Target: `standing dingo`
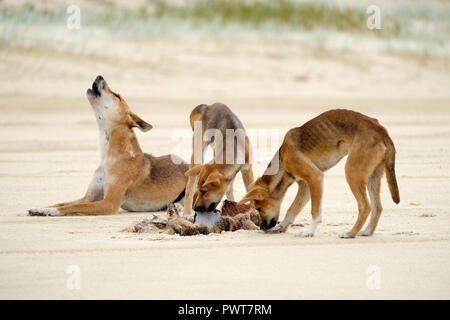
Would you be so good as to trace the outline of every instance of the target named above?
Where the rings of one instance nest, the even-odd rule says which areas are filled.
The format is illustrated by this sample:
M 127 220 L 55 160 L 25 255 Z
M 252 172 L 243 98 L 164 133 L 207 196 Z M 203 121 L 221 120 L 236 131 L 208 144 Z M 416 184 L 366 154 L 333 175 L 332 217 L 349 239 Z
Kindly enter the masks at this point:
M 382 211 L 382 207 L 380 199 L 380 181 L 385 171 L 390 192 L 394 202 L 399 203 L 400 199 L 395 172 L 395 150 L 394 145 L 385 128 L 379 124 L 377 120 L 356 112 L 348 110 L 330 110 L 309 121 L 300 127 L 292 129 L 287 133 L 277 155 L 280 169 L 275 175 L 264 175 L 255 181 L 247 194 L 240 202 L 251 201 L 259 212 L 260 216 L 260 229 L 275 232 L 284 232 L 311 197 L 311 209 L 312 221 L 308 228 L 302 229 L 298 235 L 303 236 L 313 236 L 318 225 L 321 221 L 321 206 L 323 187 L 323 172 L 332 167 L 348 154 L 345 169 L 346 178 L 358 205 L 358 218 L 351 231 L 340 234 L 340 238 L 352 238 L 356 236 L 364 224 L 371 211 L 371 217 L 367 227 L 358 234 L 366 237 L 373 234 Z M 298 192 L 284 219 L 280 224 L 276 225 L 279 216 L 281 203 L 288 188 L 295 181 L 298 185 Z M 369 192 L 371 204 L 367 199 L 366 188 Z
M 238 118 L 226 105 L 219 103 L 211 105 L 200 104 L 191 112 L 190 119 L 191 126 L 194 131 L 193 146 L 190 168 L 186 173 L 188 179 L 184 204 L 184 215 L 190 215 L 193 209 L 198 212 L 212 212 L 220 202 L 225 193 L 229 200 L 234 200 L 233 191 L 233 183 L 237 173 L 241 172 L 246 189 L 253 181 L 249 139 L 241 122 Z M 214 162 L 203 164 L 195 164 L 195 125 L 196 121 L 201 127 L 198 133 L 201 142 L 200 157 L 203 162 L 203 154 L 207 146 L 214 142 Z M 205 142 L 205 136 L 209 131 L 215 135 L 209 140 Z

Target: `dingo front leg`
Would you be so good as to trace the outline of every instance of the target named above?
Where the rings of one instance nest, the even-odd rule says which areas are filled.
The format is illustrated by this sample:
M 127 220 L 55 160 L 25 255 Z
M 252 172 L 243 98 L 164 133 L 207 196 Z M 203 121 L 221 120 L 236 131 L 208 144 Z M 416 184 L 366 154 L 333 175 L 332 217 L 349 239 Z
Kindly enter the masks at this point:
M 291 205 L 288 210 L 285 217 L 282 222 L 269 229 L 268 232 L 278 233 L 279 232 L 285 232 L 289 226 L 289 225 L 293 223 L 296 217 L 301 211 L 310 199 L 310 195 L 308 187 L 305 181 L 302 180 L 298 182 L 298 191 L 296 197 Z
M 306 182 L 309 192 L 311 200 L 311 223 L 308 227 L 301 230 L 296 234 L 299 236 L 306 237 L 310 237 L 314 236 L 316 230 L 321 221 L 321 205 L 323 190 L 323 172 L 306 156 L 302 153 L 297 151 L 292 151 L 289 157 L 283 160 L 284 166 L 288 172 L 299 179 L 301 179 Z
M 234 182 L 234 178 L 229 184 L 227 191 L 226 189 L 226 194 L 227 200 L 234 201 L 235 201 L 234 194 L 234 187 L 233 189 Z
M 249 191 L 249 187 L 252 182 L 253 184 L 254 179 L 252 167 L 252 165 L 244 165 L 244 166 L 241 170 L 241 172 L 244 184 L 247 192 Z
M 192 214 L 192 210 L 193 198 L 196 188 L 197 180 L 198 178 L 196 174 L 189 176 L 188 177 L 186 188 L 184 204 L 183 212 L 183 216 L 188 216 Z
M 77 200 L 66 202 L 58 203 L 47 207 L 49 208 L 56 208 L 69 205 L 90 202 L 102 200 L 103 196 L 104 171 L 100 166 L 95 172 L 91 181 L 89 185 L 88 189 L 83 197 Z
M 187 181 L 185 195 L 183 212 L 183 216 L 188 216 L 192 215 L 192 211 L 193 197 L 196 190 L 196 186 L 197 182 L 198 174 L 200 171 L 201 166 L 203 162 L 204 153 L 207 145 L 202 145 L 200 158 L 202 159 L 200 164 L 195 163 L 196 159 L 194 145 L 194 137 L 192 142 L 193 148 L 193 152 L 191 156 L 191 160 L 189 170 L 184 174 L 188 177 Z
M 106 192 L 104 199 L 99 201 L 85 203 L 71 204 L 55 208 L 38 208 L 29 210 L 29 214 L 32 215 L 57 216 L 78 214 L 87 215 L 100 215 L 115 214 L 119 210 L 122 199 L 128 187 L 128 181 L 122 181 L 118 181 L 111 185 Z

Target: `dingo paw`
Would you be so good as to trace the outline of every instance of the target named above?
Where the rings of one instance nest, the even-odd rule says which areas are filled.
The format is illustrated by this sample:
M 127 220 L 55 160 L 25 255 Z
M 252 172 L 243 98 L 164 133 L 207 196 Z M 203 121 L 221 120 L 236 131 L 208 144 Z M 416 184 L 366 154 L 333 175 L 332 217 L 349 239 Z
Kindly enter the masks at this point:
M 32 208 L 28 210 L 28 214 L 31 216 L 62 216 L 63 214 L 56 208 Z
M 354 238 L 356 237 L 351 235 L 350 235 L 346 232 L 341 232 L 343 233 L 339 234 L 339 238 L 347 239 Z
M 278 224 L 273 227 L 267 230 L 266 232 L 271 233 L 282 233 L 286 231 L 286 228 L 281 226 L 281 224 Z
M 296 236 L 303 237 L 313 237 L 314 235 L 314 231 L 309 228 L 304 228 L 300 230 L 296 233 Z

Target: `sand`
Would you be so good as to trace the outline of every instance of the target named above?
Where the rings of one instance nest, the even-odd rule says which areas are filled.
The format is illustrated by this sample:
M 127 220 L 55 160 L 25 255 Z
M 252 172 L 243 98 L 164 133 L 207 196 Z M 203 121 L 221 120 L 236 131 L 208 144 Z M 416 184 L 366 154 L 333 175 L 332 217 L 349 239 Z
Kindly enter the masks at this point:
M 448 273 L 450 258 L 450 211 L 447 192 L 450 188 L 448 139 L 450 122 L 448 100 L 329 99 L 336 105 L 359 105 L 361 110 L 376 116 L 388 127 L 398 149 L 397 172 L 402 201 L 397 207 L 390 199 L 384 179 L 382 188 L 383 214 L 375 235 L 370 238 L 338 239 L 338 232 L 349 229 L 355 220 L 356 204 L 345 181 L 341 163 L 326 174 L 324 202 L 324 222 L 313 239 L 295 238 L 296 227 L 283 234 L 269 235 L 259 231 L 241 231 L 216 235 L 187 237 L 132 234 L 120 230 L 152 214 L 120 211 L 116 216 L 30 217 L 26 215 L 27 208 L 77 198 L 82 194 L 97 163 L 96 133 L 89 107 L 82 97 L 64 99 L 41 96 L 4 96 L 0 98 L 2 109 L 0 176 L 0 194 L 2 206 L 0 213 L 0 297 L 4 299 L 19 298 L 125 298 L 201 299 L 212 298 L 284 298 L 289 299 L 308 298 L 450 298 L 450 277 Z M 235 98 L 231 103 L 249 127 L 281 123 L 296 118 L 299 124 L 308 119 L 310 113 L 319 112 L 318 103 L 327 104 L 322 98 L 302 99 L 302 107 L 297 109 L 285 107 L 283 99 L 246 99 L 244 104 Z M 139 135 L 143 148 L 147 151 L 162 154 L 171 150 L 161 132 L 170 130 L 169 126 L 157 126 L 165 117 L 186 116 L 192 103 L 167 99 L 165 111 L 153 114 L 148 110 L 157 110 L 161 103 L 150 98 L 135 103 L 135 108 L 155 123 L 155 131 Z M 66 272 L 69 265 L 80 266 L 82 288 L 70 290 L 65 284 L 69 276 Z M 368 289 L 369 266 L 377 266 L 380 273 L 380 289 Z M 308 224 L 308 206 L 299 216 L 297 223 Z M 238 199 L 245 193 L 239 176 L 235 192 Z M 283 206 L 283 213 L 294 197 L 295 187 L 291 189 Z M 260 175 L 264 165 L 256 165 L 255 174 Z M 260 108 L 257 118 L 251 115 L 252 108 Z M 270 111 L 273 104 L 278 104 L 277 112 Z M 264 115 L 266 109 L 271 116 Z
M 169 38 L 143 41 L 141 56 L 100 57 L 34 49 L 9 48 L 0 54 L 0 299 L 45 299 L 158 299 L 363 299 L 450 299 L 450 201 L 450 101 L 448 60 L 430 59 L 426 61 L 394 54 L 378 55 L 325 54 L 299 48 L 293 43 L 262 43 L 256 47 L 250 40 L 237 46 L 230 40 L 186 39 L 182 41 Z M 339 239 L 337 234 L 351 228 L 356 218 L 356 203 L 345 180 L 342 162 L 326 173 L 323 203 L 323 221 L 314 238 L 299 238 L 294 236 L 299 227 L 291 227 L 285 234 L 266 234 L 260 231 L 242 231 L 187 237 L 130 233 L 122 230 L 154 214 L 121 212 L 111 216 L 29 217 L 26 209 L 81 197 L 98 163 L 97 132 L 93 115 L 84 93 L 98 73 L 103 75 L 112 88 L 120 92 L 135 112 L 155 126 L 151 132 L 137 134 L 143 150 L 158 155 L 175 152 L 188 159 L 190 151 L 189 111 L 198 104 L 222 101 L 232 108 L 251 132 L 277 134 L 275 142 L 267 147 L 266 158 L 255 164 L 255 176 L 260 176 L 286 131 L 333 107 L 348 107 L 375 117 L 387 128 L 397 148 L 396 169 L 402 202 L 397 206 L 391 201 L 385 179 L 382 183 L 383 213 L 375 235 L 369 238 Z M 288 193 L 282 207 L 282 218 L 297 191 L 294 185 Z M 310 222 L 309 204 L 298 217 L 295 223 L 306 225 Z M 240 175 L 235 184 L 236 200 L 245 194 Z M 70 286 L 74 270 L 79 270 L 79 289 Z

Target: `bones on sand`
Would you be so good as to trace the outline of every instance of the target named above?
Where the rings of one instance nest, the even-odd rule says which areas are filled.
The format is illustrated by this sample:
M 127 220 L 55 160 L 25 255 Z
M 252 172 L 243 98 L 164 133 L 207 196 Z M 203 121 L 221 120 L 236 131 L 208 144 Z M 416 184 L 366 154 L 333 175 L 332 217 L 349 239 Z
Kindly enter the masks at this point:
M 167 219 L 160 218 L 155 215 L 150 219 L 146 219 L 136 224 L 132 229 L 133 232 L 140 233 L 146 232 L 155 233 L 178 234 L 184 236 L 189 236 L 201 234 L 206 235 L 210 233 L 220 233 L 224 231 L 249 230 L 258 230 L 259 216 L 257 211 L 253 206 L 246 204 L 239 205 L 235 202 L 225 200 L 221 211 L 216 210 L 215 212 L 203 214 L 196 213 L 195 217 L 183 217 L 179 214 L 183 209 L 180 204 L 169 204 L 167 210 Z

